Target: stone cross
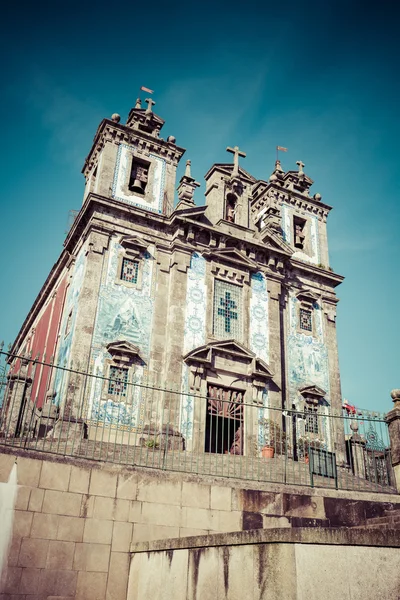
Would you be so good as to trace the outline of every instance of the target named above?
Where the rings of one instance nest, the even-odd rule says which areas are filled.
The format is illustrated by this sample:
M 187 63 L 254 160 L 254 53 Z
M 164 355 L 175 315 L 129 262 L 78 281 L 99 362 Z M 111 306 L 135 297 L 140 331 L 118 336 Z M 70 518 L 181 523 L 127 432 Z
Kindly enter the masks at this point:
M 238 176 L 239 172 L 239 156 L 244 157 L 246 157 L 246 153 L 240 151 L 238 145 L 233 148 L 229 147 L 228 146 L 226 150 L 234 154 L 234 166 L 232 174 L 232 176 Z
M 145 99 L 145 101 L 148 105 L 146 110 L 146 114 L 151 114 L 152 112 L 152 106 L 156 104 L 155 101 L 152 100 L 152 98 L 147 98 L 149 99 Z
M 225 332 L 231 333 L 231 320 L 237 320 L 238 316 L 237 312 L 234 312 L 234 309 L 238 309 L 237 308 L 235 301 L 231 299 L 231 295 L 230 292 L 225 292 L 225 298 L 220 298 L 220 304 L 222 308 L 218 308 L 218 315 L 224 317 Z
M 303 175 L 304 174 L 303 169 L 303 167 L 306 165 L 301 161 L 297 161 L 296 164 L 298 165 L 299 169 L 299 175 Z

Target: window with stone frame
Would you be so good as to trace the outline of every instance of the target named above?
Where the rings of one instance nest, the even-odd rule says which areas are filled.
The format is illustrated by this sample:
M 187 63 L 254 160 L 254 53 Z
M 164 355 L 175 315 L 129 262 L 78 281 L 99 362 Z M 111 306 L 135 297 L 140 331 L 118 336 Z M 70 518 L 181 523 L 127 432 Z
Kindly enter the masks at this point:
M 128 373 L 129 369 L 124 367 L 119 367 L 111 365 L 109 369 L 108 392 L 109 395 L 120 397 L 125 397 L 127 394 L 128 377 Z
M 132 160 L 131 173 L 130 175 L 129 188 L 134 193 L 143 195 L 145 194 L 149 176 L 150 162 L 144 160 L 134 156 Z
M 137 284 L 138 280 L 139 270 L 139 261 L 132 259 L 128 257 L 124 256 L 122 260 L 120 275 L 120 279 L 125 282 L 130 283 Z
M 318 406 L 309 404 L 304 407 L 305 423 L 305 432 L 308 433 L 319 434 L 318 411 Z
M 293 219 L 294 243 L 294 247 L 304 251 L 307 242 L 306 237 L 306 231 L 307 221 L 297 216 L 294 216 Z
M 216 279 L 214 282 L 214 303 L 213 326 L 213 334 L 218 339 L 231 339 L 242 340 L 242 287 L 225 281 Z
M 310 307 L 303 307 L 301 306 L 299 310 L 299 326 L 300 330 L 301 330 L 312 333 L 313 329 L 313 319 L 312 308 Z

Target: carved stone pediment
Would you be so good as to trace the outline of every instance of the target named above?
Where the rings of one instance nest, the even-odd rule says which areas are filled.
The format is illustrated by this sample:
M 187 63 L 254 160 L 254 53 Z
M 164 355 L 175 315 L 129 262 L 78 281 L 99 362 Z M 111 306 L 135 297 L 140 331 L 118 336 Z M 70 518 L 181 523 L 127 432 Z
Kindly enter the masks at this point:
M 319 297 L 314 293 L 309 290 L 301 290 L 296 294 L 296 298 L 302 303 L 312 305 L 319 300 Z
M 142 365 L 144 362 L 142 358 L 141 359 L 139 348 L 130 342 L 123 340 L 111 342 L 105 346 L 107 350 L 115 360 L 128 359 L 132 362 L 140 362 Z
M 210 250 L 203 253 L 203 257 L 211 259 L 215 262 L 219 261 L 220 262 L 233 264 L 238 265 L 242 268 L 249 270 L 259 270 L 256 262 L 244 255 L 238 250 L 235 248 L 225 248 L 221 249 Z
M 260 233 L 260 237 L 262 241 L 267 247 L 280 253 L 282 253 L 289 257 L 293 255 L 294 251 L 286 242 L 284 242 L 280 236 L 272 232 L 272 230 L 268 228 L 264 228 Z
M 126 236 L 121 239 L 120 243 L 125 249 L 130 250 L 138 250 L 142 252 L 146 250 L 151 242 L 139 236 L 135 235 L 133 236 Z
M 191 351 L 182 358 L 190 366 L 196 369 L 203 368 L 208 368 L 216 370 L 228 371 L 253 379 L 254 385 L 264 385 L 266 380 L 273 378 L 273 373 L 267 363 L 260 359 L 250 350 L 235 340 L 224 340 L 222 341 L 212 342 Z
M 314 385 L 309 385 L 303 387 L 299 389 L 300 394 L 305 397 L 309 397 L 314 398 L 318 400 L 325 397 L 326 393 L 323 389 L 318 386 Z

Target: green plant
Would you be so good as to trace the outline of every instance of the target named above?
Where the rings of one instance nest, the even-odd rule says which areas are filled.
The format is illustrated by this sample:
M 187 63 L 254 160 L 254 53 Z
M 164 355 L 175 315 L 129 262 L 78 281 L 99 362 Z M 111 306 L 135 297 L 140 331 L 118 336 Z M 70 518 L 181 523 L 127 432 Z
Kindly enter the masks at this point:
M 146 440 L 145 445 L 148 448 L 156 449 L 159 445 L 158 441 L 154 438 L 150 438 Z

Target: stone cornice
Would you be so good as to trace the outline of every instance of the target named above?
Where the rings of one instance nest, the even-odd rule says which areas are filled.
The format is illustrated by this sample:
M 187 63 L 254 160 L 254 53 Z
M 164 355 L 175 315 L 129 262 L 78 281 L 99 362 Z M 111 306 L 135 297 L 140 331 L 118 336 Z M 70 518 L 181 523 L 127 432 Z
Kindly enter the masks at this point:
M 148 133 L 135 130 L 127 126 L 108 119 L 103 119 L 99 126 L 94 139 L 91 150 L 86 158 L 82 170 L 82 172 L 86 177 L 93 167 L 100 152 L 107 141 L 114 143 L 118 145 L 122 143 L 135 146 L 141 152 L 153 152 L 173 163 L 177 164 L 186 150 L 171 142 L 168 142 L 161 138 L 155 137 Z

